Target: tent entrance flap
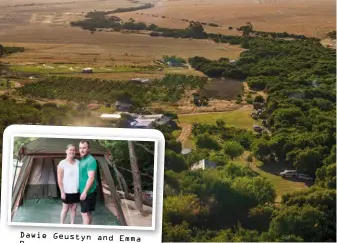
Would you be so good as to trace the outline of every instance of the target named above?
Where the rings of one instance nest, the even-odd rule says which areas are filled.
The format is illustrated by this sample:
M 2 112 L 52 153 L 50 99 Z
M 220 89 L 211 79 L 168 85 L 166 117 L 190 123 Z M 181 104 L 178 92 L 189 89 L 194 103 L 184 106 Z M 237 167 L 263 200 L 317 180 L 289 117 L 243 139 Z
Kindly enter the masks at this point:
M 24 196 L 24 200 L 44 198 L 56 198 L 59 196 L 58 189 L 57 180 L 56 182 L 57 175 L 55 174 L 57 170 L 54 166 L 55 166 L 54 162 L 52 158 L 35 158 L 33 161 L 33 165 L 25 191 Z

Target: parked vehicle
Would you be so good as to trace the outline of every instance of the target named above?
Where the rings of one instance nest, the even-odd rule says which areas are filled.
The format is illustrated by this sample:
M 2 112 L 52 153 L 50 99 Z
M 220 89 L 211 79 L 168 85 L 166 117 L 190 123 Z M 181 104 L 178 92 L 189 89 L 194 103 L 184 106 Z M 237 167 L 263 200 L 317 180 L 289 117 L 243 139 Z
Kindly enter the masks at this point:
M 298 174 L 296 170 L 284 170 L 284 171 L 279 174 L 284 178 L 285 177 L 297 177 L 298 175 Z
M 300 174 L 299 173 L 298 178 L 304 180 L 313 181 L 313 177 L 310 176 L 305 174 Z
M 261 129 L 263 128 L 258 125 L 253 125 L 253 127 L 254 131 L 258 132 L 262 132 L 263 129 Z

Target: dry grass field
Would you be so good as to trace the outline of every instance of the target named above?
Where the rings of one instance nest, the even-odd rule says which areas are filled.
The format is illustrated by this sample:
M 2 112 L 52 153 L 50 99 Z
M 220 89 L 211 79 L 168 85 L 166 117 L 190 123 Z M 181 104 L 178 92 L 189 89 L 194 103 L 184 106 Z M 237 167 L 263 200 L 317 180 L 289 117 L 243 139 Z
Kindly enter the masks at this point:
M 72 63 L 108 65 L 116 64 L 120 65 L 135 64 L 147 65 L 152 63 L 154 59 L 159 59 L 164 55 L 177 55 L 186 58 L 191 56 L 200 55 L 212 59 L 217 59 L 224 56 L 233 59 L 237 58 L 242 50 L 238 47 L 221 44 L 216 44 L 211 41 L 203 40 L 189 40 L 165 38 L 154 38 L 146 35 L 136 34 L 124 34 L 112 32 L 97 32 L 93 33 L 72 27 L 68 23 L 84 18 L 85 13 L 95 10 L 108 10 L 141 5 L 147 1 L 143 0 L 136 4 L 129 0 L 106 1 L 102 0 L 78 0 L 70 1 L 64 0 L 34 1 L 35 6 L 14 6 L 21 4 L 30 4 L 23 0 L 1 2 L 0 13 L 0 40 L 4 45 L 13 46 L 23 46 L 27 49 L 24 53 L 16 54 L 2 60 L 4 62 L 17 64 L 34 63 Z
M 181 28 L 186 27 L 188 23 L 180 20 L 185 19 L 210 23 L 210 22 L 218 24 L 222 26 L 221 28 L 205 26 L 206 31 L 234 35 L 239 33 L 233 30 L 229 30 L 228 27 L 236 28 L 246 24 L 247 21 L 251 22 L 255 30 L 275 32 L 287 32 L 295 34 L 302 34 L 322 38 L 328 32 L 335 29 L 336 23 L 335 19 L 336 1 L 332 0 L 232 0 L 169 0 L 167 1 L 159 1 L 154 8 L 133 12 L 117 14 L 125 19 L 133 18 L 137 21 L 142 21 L 156 24 L 160 26 L 176 28 Z
M 39 27 L 34 27 L 20 30 L 20 32 L 12 31 L 5 33 L 0 33 L 0 40 L 5 45 L 14 46 L 24 46 L 27 50 L 23 53 L 12 55 L 7 58 L 3 59 L 3 62 L 20 63 L 36 63 L 55 62 L 92 64 L 96 62 L 103 65 L 120 64 L 151 64 L 154 59 L 161 59 L 163 55 L 176 55 L 185 58 L 198 55 L 213 59 L 217 59 L 221 57 L 227 57 L 233 59 L 237 58 L 241 52 L 241 48 L 224 44 L 215 44 L 214 42 L 206 40 L 198 40 L 180 39 L 157 37 L 157 38 L 144 35 L 132 34 L 124 34 L 113 32 L 95 32 L 94 34 L 77 28 L 63 27 L 51 27 L 45 26 Z
M 151 64 L 154 59 L 158 59 L 165 55 L 176 55 L 186 58 L 197 55 L 213 59 L 217 59 L 221 57 L 237 58 L 242 50 L 237 47 L 224 44 L 218 44 L 205 40 L 193 40 L 165 38 L 156 38 L 139 34 L 125 34 L 110 32 L 97 32 L 93 33 L 69 26 L 70 22 L 84 18 L 85 13 L 95 10 L 111 10 L 119 8 L 143 5 L 148 0 L 142 0 L 137 2 L 129 0 L 116 0 L 112 1 L 100 0 L 40 0 L 34 1 L 20 0 L 8 1 L 0 1 L 0 43 L 11 46 L 23 46 L 27 48 L 26 52 L 13 55 L 1 61 L 15 64 L 36 63 L 71 63 L 107 65 Z M 256 30 L 273 31 L 287 31 L 291 33 L 322 37 L 325 33 L 335 28 L 335 0 L 276 0 L 272 1 L 264 0 L 171 0 L 161 1 L 153 1 L 155 5 L 153 8 L 126 13 L 115 14 L 125 19 L 133 18 L 137 21 L 143 21 L 165 27 L 178 28 L 185 28 L 189 23 L 180 20 L 185 19 L 219 24 L 223 27 L 215 27 L 205 26 L 205 30 L 235 35 L 240 33 L 235 30 L 228 30 L 229 25 L 236 28 L 250 21 Z M 152 16 L 166 16 L 166 18 Z

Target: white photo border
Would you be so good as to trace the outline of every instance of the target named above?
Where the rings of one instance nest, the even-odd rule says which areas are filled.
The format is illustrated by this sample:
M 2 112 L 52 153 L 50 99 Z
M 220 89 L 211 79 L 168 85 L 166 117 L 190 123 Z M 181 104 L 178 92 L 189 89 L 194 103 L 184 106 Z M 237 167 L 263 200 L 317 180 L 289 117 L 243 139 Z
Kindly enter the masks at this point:
M 1 207 L 1 212 L 7 212 L 7 214 L 1 213 L 1 221 L 3 224 L 6 220 L 7 225 L 18 226 L 52 227 L 63 228 L 113 229 L 120 230 L 160 231 L 160 236 L 162 229 L 162 214 L 163 198 L 164 168 L 165 140 L 163 135 L 160 131 L 153 129 L 113 128 L 91 127 L 57 126 L 37 125 L 11 125 L 5 129 L 3 136 L 2 180 Z M 155 142 L 154 156 L 153 197 L 152 225 L 149 227 L 127 226 L 88 225 L 77 225 L 37 223 L 12 222 L 11 219 L 12 187 L 13 173 L 13 165 L 5 161 L 13 161 L 14 137 L 36 137 L 87 139 L 108 140 L 141 141 Z

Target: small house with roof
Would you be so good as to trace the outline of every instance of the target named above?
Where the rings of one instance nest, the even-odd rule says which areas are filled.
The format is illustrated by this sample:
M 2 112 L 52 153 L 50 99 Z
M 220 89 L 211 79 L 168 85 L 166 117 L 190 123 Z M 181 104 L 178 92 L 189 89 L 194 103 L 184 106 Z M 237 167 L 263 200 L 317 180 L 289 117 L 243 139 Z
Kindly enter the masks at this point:
M 208 169 L 212 169 L 216 168 L 216 163 L 213 162 L 205 159 L 202 160 L 192 165 L 190 169 L 193 170 L 203 169 L 202 170 Z
M 153 128 L 155 124 L 162 125 L 166 125 L 170 124 L 171 120 L 171 118 L 166 116 L 162 114 L 156 114 L 152 115 L 141 115 L 135 116 L 135 118 L 130 122 L 130 126 L 134 128 Z
M 116 110 L 119 111 L 129 111 L 132 107 L 132 103 L 130 99 L 125 98 L 123 99 L 118 99 L 115 104 Z

